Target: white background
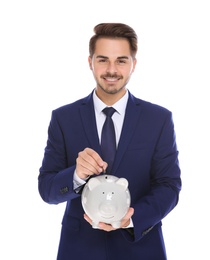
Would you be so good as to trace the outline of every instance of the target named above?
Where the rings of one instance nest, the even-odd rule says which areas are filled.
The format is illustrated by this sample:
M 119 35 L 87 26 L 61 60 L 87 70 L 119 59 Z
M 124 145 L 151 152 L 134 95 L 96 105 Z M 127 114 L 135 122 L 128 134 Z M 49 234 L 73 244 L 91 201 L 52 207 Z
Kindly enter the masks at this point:
M 1 161 L 0 165 L 1 173 L 0 195 L 1 201 L 0 226 L 0 259 L 9 260 L 13 259 L 30 260 L 55 260 L 60 233 L 60 225 L 65 204 L 51 205 L 44 203 L 38 193 L 37 180 L 47 136 L 47 131 L 52 109 L 85 96 L 96 86 L 87 62 L 89 38 L 93 35 L 93 26 L 102 22 L 120 22 L 127 23 L 135 29 L 139 37 L 139 47 L 137 68 L 129 84 L 129 89 L 135 96 L 165 106 L 173 112 L 182 171 L 183 188 L 181 192 L 179 205 L 163 220 L 163 229 L 169 260 L 210 259 L 209 246 L 209 162 L 210 104 L 209 106 L 210 68 L 210 9 L 207 1 L 167 0 L 142 1 L 126 0 L 89 1 L 21 0 L 17 1 L 3 0 L 0 4 L 0 117 L 1 123 L 0 132 Z

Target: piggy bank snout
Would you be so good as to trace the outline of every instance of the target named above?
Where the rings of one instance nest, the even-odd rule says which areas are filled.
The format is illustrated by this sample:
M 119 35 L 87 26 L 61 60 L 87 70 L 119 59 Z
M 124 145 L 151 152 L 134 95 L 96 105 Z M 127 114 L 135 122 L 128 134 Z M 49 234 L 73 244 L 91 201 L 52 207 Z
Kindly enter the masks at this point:
M 110 203 L 108 203 L 104 202 L 106 203 L 101 203 L 99 206 L 99 212 L 104 216 L 109 216 L 111 214 L 115 213 L 117 209 L 116 206 Z

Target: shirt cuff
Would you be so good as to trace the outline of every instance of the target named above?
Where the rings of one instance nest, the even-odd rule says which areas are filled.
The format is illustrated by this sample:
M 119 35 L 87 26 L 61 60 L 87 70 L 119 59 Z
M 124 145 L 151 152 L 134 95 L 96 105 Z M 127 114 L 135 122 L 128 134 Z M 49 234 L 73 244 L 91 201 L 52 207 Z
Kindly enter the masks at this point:
M 130 224 L 127 226 L 122 228 L 126 229 L 129 228 L 133 228 L 134 227 L 132 219 L 130 219 Z
M 73 180 L 73 186 L 75 191 L 78 187 L 79 187 L 85 184 L 87 179 L 89 178 L 89 177 L 85 179 L 83 179 L 79 178 L 77 174 L 76 175 L 76 170 L 74 171 Z

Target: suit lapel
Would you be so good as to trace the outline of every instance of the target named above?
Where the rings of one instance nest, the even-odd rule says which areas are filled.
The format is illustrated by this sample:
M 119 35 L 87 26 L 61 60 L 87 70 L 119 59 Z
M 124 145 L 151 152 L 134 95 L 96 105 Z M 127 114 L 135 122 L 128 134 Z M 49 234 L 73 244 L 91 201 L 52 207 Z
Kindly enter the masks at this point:
M 129 97 L 126 109 L 125 117 L 123 126 L 120 138 L 116 155 L 114 164 L 113 165 L 113 174 L 117 169 L 120 163 L 132 137 L 136 127 L 136 125 L 138 121 L 140 116 L 141 108 L 140 104 L 139 99 L 137 99 L 129 93 Z
M 100 147 L 99 142 L 97 129 L 95 115 L 94 107 L 93 103 L 92 92 L 88 97 L 84 99 L 84 101 L 81 106 L 80 111 L 82 121 L 84 129 L 85 134 L 86 134 L 88 141 L 90 145 L 89 147 L 96 151 L 96 152 L 100 154 Z

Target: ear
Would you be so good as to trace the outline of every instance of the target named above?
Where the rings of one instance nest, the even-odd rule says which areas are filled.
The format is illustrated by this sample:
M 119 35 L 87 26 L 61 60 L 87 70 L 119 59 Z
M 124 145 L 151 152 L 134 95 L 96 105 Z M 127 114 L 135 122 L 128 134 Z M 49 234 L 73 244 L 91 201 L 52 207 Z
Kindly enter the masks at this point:
M 136 70 L 135 69 L 137 63 L 137 59 L 135 57 L 133 60 L 133 64 L 132 73 Z
M 89 55 L 88 60 L 89 66 L 91 70 L 93 70 L 92 65 L 92 59 Z
M 128 182 L 125 178 L 121 178 L 117 180 L 116 183 L 116 184 L 121 186 L 123 189 L 124 190 L 126 190 L 128 187 Z
M 92 178 L 88 181 L 87 185 L 88 185 L 90 191 L 91 191 L 96 187 L 99 185 L 100 185 L 101 182 L 97 179 L 99 178 L 94 177 L 96 178 Z

